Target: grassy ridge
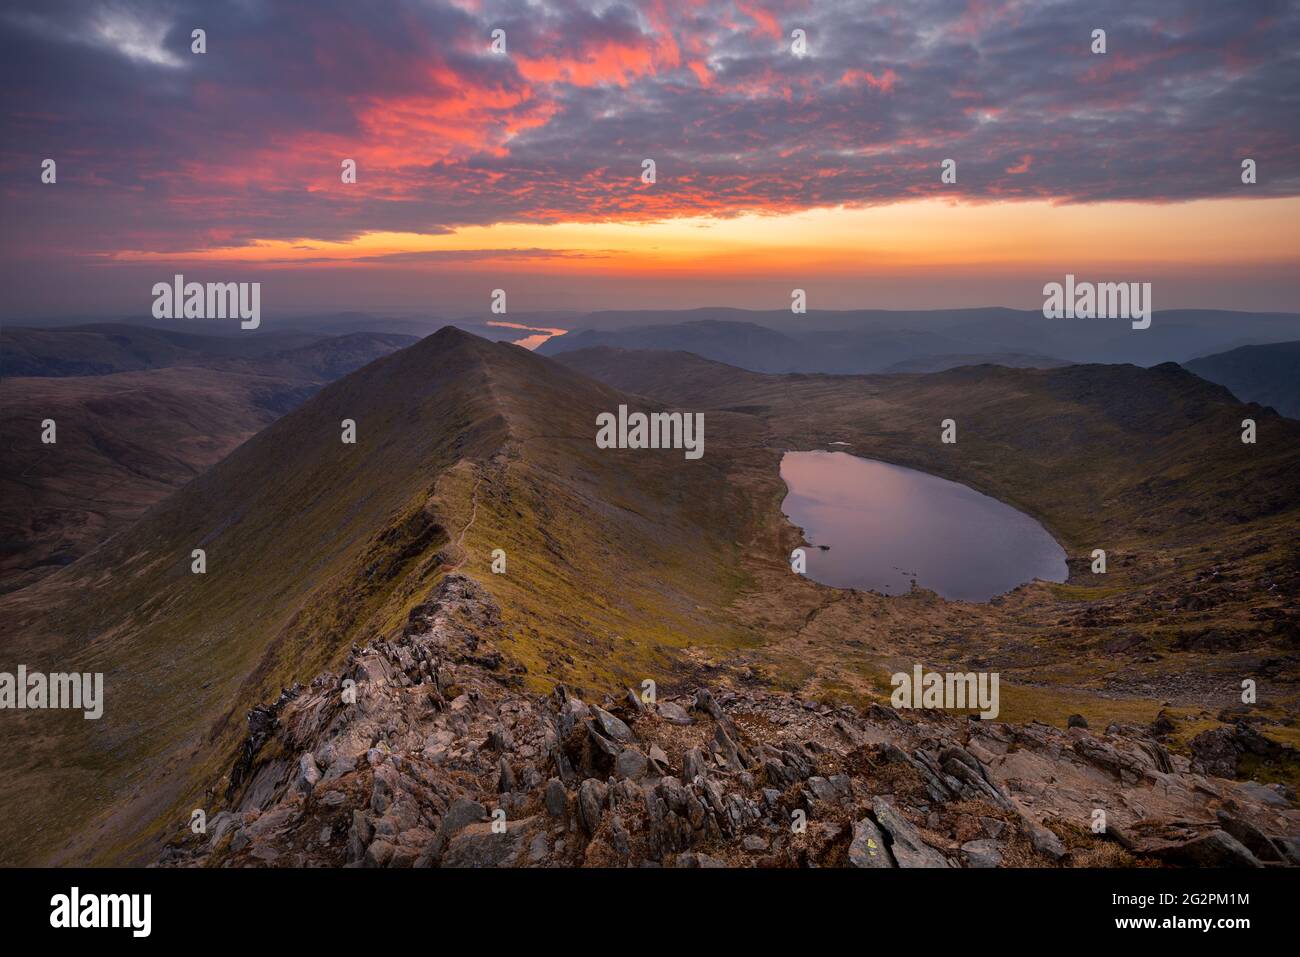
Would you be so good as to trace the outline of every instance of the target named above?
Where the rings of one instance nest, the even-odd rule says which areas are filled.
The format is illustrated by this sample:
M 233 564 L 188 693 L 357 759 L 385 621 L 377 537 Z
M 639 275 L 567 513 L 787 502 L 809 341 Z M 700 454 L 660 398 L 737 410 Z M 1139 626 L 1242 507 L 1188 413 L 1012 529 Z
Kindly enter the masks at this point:
M 458 566 L 498 591 L 516 641 L 510 649 L 536 688 L 561 680 L 592 687 L 678 674 L 674 651 L 696 643 L 743 643 L 719 613 L 740 586 L 736 578 L 707 571 L 737 566 L 741 528 L 754 517 L 712 462 L 689 471 L 679 451 L 646 456 L 594 449 L 595 414 L 616 408 L 627 397 L 526 351 L 447 330 L 336 383 L 260 434 L 87 558 L 0 602 L 13 628 L 13 653 L 32 667 L 106 671 L 107 712 L 99 723 L 30 714 L 7 744 L 17 772 L 0 785 L 0 846 L 5 860 L 142 860 L 197 807 L 209 808 L 245 730 L 244 713 L 291 684 L 338 665 L 350 647 L 396 630 L 446 570 Z M 508 550 L 509 572 L 497 577 L 487 567 L 493 547 Z M 190 574 L 190 549 L 206 549 L 208 574 Z M 357 421 L 357 445 L 340 443 L 340 421 Z

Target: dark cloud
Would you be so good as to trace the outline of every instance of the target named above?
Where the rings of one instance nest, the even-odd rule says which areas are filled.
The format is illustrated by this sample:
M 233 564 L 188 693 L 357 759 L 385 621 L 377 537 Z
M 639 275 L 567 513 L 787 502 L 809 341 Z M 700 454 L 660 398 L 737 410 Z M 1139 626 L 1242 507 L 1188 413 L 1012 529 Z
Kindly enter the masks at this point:
M 936 0 L 798 4 L 657 2 L 612 4 L 497 2 L 363 4 L 341 0 L 217 2 L 10 3 L 0 15 L 0 161 L 6 208 L 5 246 L 10 257 L 188 250 L 268 239 L 340 240 L 368 230 L 435 231 L 492 222 L 623 219 L 880 203 L 947 193 L 974 201 L 1012 199 L 1175 201 L 1214 196 L 1289 196 L 1300 192 L 1298 4 L 1100 0 L 1086 4 Z M 1238 165 L 1248 155 L 1259 163 L 1259 184 L 1243 188 Z M 339 184 L 339 162 L 346 156 L 359 162 L 358 185 Z M 652 191 L 640 185 L 641 160 L 655 158 L 660 179 Z M 40 160 L 58 160 L 58 189 L 39 184 Z M 509 56 L 488 54 L 489 31 L 506 29 Z M 958 185 L 940 185 L 939 163 L 950 156 L 958 163 Z M 791 56 L 789 33 L 805 29 L 811 55 Z M 190 30 L 206 29 L 208 53 L 190 54 Z M 1093 28 L 1107 30 L 1108 53 L 1088 51 Z

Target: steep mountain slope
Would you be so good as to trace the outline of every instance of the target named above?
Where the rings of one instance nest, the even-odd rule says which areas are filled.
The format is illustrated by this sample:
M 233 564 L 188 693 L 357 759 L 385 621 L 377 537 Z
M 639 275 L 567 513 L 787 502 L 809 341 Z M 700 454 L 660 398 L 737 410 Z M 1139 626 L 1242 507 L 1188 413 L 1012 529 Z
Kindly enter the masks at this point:
M 1300 341 L 1247 346 L 1187 361 L 1181 364 L 1201 377 L 1226 387 L 1242 400 L 1272 407 L 1284 415 L 1294 419 L 1300 419 Z
M 591 331 L 585 338 L 566 343 L 563 336 L 546 344 L 548 354 L 601 345 L 640 349 L 685 350 L 756 371 L 796 371 L 852 374 L 884 371 L 893 364 L 935 356 L 1002 353 L 1050 356 L 1069 362 L 1131 363 L 1146 366 L 1189 358 L 1245 344 L 1293 340 L 1300 336 L 1300 315 L 1292 313 L 1252 313 L 1221 310 L 1157 310 L 1148 329 L 1135 331 L 1122 319 L 1046 320 L 1040 311 L 991 307 L 943 310 L 814 310 L 795 316 L 788 308 L 763 311 L 717 308 L 676 311 L 601 311 L 556 324 Z M 795 351 L 762 348 L 763 338 L 750 331 L 755 325 L 796 341 Z M 686 328 L 705 325 L 710 333 L 693 344 L 686 335 Z
M 340 380 L 260 433 L 84 559 L 0 601 L 8 652 L 33 669 L 105 671 L 106 715 L 94 723 L 61 712 L 10 712 L 0 727 L 13 772 L 0 786 L 0 846 L 5 860 L 145 860 L 158 837 L 184 821 L 244 735 L 243 715 L 282 687 L 338 663 L 353 641 L 374 640 L 397 630 L 439 575 L 453 567 L 473 568 L 504 604 L 524 682 L 636 680 L 661 670 L 686 643 L 735 640 L 709 611 L 730 601 L 740 528 L 752 515 L 711 461 L 687 462 L 679 449 L 642 453 L 595 448 L 595 416 L 628 400 L 617 392 L 517 347 L 490 343 L 449 328 Z M 500 546 L 509 556 L 506 575 L 490 574 L 491 552 Z M 207 574 L 191 574 L 191 549 L 206 550 Z M 357 444 L 340 442 L 342 420 L 356 421 Z
M 67 564 L 140 515 L 143 510 L 229 453 L 235 446 L 318 391 L 322 385 L 415 340 L 408 337 L 361 334 L 322 339 L 311 344 L 251 358 L 230 357 L 228 341 L 202 336 L 182 336 L 186 349 L 146 356 L 150 362 L 196 361 L 203 365 L 97 375 L 0 379 L 3 412 L 0 416 L 0 446 L 7 450 L 0 477 L 0 592 L 23 587 L 60 565 Z M 76 331 L 46 338 L 46 366 L 75 367 L 88 332 Z M 56 421 L 59 441 L 49 446 L 40 441 L 42 421 Z M 105 358 L 109 364 L 123 358 L 110 348 Z M 132 340 L 135 358 L 141 358 L 140 340 Z M 153 344 L 158 338 L 151 333 L 142 339 Z

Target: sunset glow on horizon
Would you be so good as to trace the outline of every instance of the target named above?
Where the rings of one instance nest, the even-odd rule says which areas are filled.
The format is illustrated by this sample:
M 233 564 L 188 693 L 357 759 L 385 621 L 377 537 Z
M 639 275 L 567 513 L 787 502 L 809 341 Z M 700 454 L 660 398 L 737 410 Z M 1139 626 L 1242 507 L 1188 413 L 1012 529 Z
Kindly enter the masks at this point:
M 1082 266 L 1121 268 L 1133 264 L 1247 264 L 1295 262 L 1300 255 L 1300 198 L 1251 201 L 1209 200 L 1160 205 L 1127 203 L 1057 205 L 1042 201 L 966 204 L 948 200 L 911 200 L 880 207 L 819 209 L 774 215 L 747 214 L 725 219 L 691 216 L 647 222 L 607 223 L 567 222 L 552 224 L 508 223 L 462 227 L 440 234 L 368 232 L 346 241 L 258 240 L 246 245 L 171 252 L 124 250 L 105 256 L 119 262 L 204 263 L 224 262 L 266 267 L 359 266 L 380 262 L 395 267 L 423 268 L 443 254 L 463 268 L 511 268 L 527 272 L 529 262 L 541 263 L 544 271 L 581 273 L 593 269 L 624 274 L 720 272 L 733 275 L 766 274 L 775 266 L 805 270 L 814 276 L 876 268 L 977 268 L 1053 264 L 1065 258 Z
M 765 281 L 817 286 L 825 308 L 1021 304 L 1046 274 L 1093 270 L 1162 280 L 1162 302 L 1291 310 L 1300 258 L 1300 150 L 1275 105 L 1294 97 L 1283 62 L 1300 29 L 1295 7 L 1267 1 L 1248 14 L 1205 7 L 1167 19 L 1114 1 L 1078 15 L 1044 5 L 930 0 L 902 10 L 890 5 L 729 3 L 614 5 L 396 4 L 388 17 L 374 18 L 346 5 L 194 8 L 141 2 L 96 12 L 0 17 L 6 108 L 4 272 L 9 315 L 137 309 L 149 276 L 190 267 L 278 277 L 274 308 L 418 308 L 438 291 L 445 309 L 483 310 L 482 275 L 543 310 L 662 305 L 666 281 L 677 304 L 754 306 Z M 190 52 L 190 23 L 202 18 L 212 44 L 207 53 Z M 1108 25 L 1110 49 L 1102 56 L 1088 49 L 1092 21 Z M 38 166 L 46 154 L 59 160 L 57 187 L 40 182 Z M 30 65 L 63 57 L 67 75 L 47 76 Z M 1242 183 L 1243 157 L 1258 163 L 1257 182 Z M 792 53 L 792 28 L 808 35 L 808 52 Z M 509 43 L 494 53 L 487 38 L 499 26 Z M 655 181 L 642 180 L 646 160 L 655 161 Z M 951 158 L 955 183 L 939 177 Z M 339 175 L 353 161 L 355 183 Z

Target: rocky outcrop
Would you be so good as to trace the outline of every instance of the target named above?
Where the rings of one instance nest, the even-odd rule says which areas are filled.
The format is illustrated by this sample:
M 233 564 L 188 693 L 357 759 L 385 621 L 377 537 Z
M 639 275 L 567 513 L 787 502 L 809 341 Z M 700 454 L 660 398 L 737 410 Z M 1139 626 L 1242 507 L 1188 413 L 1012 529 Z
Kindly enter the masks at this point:
M 1244 757 L 1253 756 L 1267 762 L 1296 764 L 1300 759 L 1300 755 L 1292 748 L 1269 739 L 1248 724 L 1239 721 L 1231 725 L 1212 729 L 1195 736 L 1190 743 L 1194 766 L 1204 773 L 1222 777 L 1237 777 Z
M 845 866 L 870 868 L 1052 866 L 1116 863 L 1116 856 L 1195 866 L 1296 864 L 1300 814 L 1286 789 L 1209 777 L 1159 744 L 1150 728 L 1112 726 L 1100 735 L 1075 722 L 1067 729 L 977 721 L 874 705 L 866 710 L 802 701 L 787 694 L 709 688 L 648 703 L 631 694 L 592 704 L 559 686 L 549 695 L 528 694 L 498 647 L 501 620 L 492 599 L 472 580 L 453 573 L 411 615 L 401 637 L 354 650 L 342 674 L 324 674 L 250 714 L 250 737 L 233 762 L 226 807 L 211 809 L 207 834 L 184 831 L 167 847 L 161 863 L 174 866 L 512 867 L 517 866 Z M 1095 833 L 1099 810 L 1106 827 Z

